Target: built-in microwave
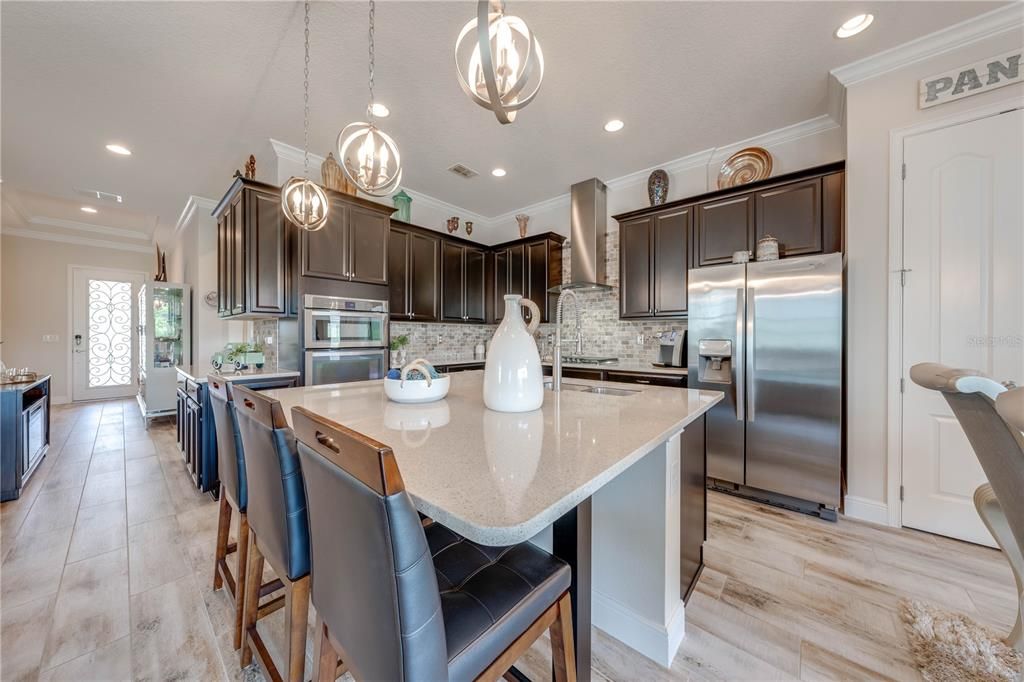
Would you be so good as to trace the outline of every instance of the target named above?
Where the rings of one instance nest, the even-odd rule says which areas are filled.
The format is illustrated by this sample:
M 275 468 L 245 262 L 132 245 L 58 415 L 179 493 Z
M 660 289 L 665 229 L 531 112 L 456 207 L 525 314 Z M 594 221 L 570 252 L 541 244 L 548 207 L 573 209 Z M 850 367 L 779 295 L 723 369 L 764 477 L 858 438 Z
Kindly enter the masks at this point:
M 304 296 L 304 347 L 307 351 L 311 349 L 375 348 L 385 348 L 388 344 L 388 305 L 387 301 L 308 295 Z
M 389 354 L 386 348 L 360 350 L 305 350 L 305 385 L 317 385 L 383 379 L 389 368 Z

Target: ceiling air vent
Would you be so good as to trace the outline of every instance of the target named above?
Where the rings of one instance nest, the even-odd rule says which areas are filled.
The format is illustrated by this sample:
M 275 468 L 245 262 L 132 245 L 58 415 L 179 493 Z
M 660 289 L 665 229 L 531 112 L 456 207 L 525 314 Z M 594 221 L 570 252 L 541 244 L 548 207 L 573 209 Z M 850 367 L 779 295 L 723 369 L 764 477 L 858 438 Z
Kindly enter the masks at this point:
M 118 194 L 91 189 L 76 188 L 76 191 L 80 194 L 94 200 L 114 202 L 119 204 L 123 202 L 123 196 Z
M 464 178 L 468 179 L 480 175 L 475 171 L 462 164 L 458 164 L 458 163 L 448 168 L 448 170 Z

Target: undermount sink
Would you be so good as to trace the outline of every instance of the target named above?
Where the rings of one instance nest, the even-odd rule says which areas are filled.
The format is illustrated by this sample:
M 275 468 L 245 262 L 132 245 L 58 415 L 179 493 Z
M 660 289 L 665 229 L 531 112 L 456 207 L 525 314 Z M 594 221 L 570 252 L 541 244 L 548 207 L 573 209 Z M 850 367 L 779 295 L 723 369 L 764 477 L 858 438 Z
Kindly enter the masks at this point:
M 561 384 L 561 390 L 566 391 L 572 391 L 585 392 L 591 390 L 589 386 L 580 384 L 568 383 L 563 380 Z M 552 386 L 552 381 L 549 377 L 544 380 L 544 390 L 551 390 Z
M 617 388 L 601 386 L 595 386 L 584 389 L 584 392 L 587 392 L 604 395 L 619 396 L 627 396 L 641 392 L 638 390 Z

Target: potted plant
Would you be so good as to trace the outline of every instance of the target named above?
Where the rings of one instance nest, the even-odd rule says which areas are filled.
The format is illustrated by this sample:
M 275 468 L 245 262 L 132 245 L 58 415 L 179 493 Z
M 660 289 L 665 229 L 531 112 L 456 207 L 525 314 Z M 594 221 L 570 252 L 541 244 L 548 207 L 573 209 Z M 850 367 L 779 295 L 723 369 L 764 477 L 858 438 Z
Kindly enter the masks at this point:
M 406 358 L 406 348 L 410 342 L 409 336 L 406 333 L 392 338 L 390 345 L 391 365 L 394 367 L 400 367 L 404 365 Z

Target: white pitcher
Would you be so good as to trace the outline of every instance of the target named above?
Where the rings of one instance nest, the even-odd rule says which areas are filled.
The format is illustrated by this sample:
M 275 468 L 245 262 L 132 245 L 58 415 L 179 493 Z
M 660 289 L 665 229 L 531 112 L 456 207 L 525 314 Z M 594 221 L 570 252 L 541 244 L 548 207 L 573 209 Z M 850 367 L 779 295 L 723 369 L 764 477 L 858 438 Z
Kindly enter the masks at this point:
M 484 402 L 489 409 L 505 412 L 524 412 L 539 409 L 544 400 L 543 375 L 539 353 L 533 337 L 541 318 L 539 308 L 533 301 L 517 295 L 506 295 L 504 318 L 491 340 L 486 359 L 483 392 Z M 528 327 L 523 320 L 519 306 L 524 306 L 531 311 L 531 322 Z

